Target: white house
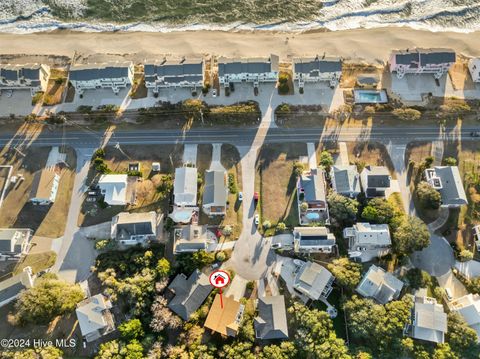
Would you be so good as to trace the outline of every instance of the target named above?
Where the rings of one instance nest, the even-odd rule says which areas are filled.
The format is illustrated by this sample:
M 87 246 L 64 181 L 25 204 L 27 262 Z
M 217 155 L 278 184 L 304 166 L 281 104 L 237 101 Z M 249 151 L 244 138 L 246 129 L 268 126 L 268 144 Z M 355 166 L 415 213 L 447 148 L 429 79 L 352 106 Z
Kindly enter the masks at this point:
M 273 55 L 268 59 L 262 58 L 238 59 L 218 58 L 218 72 L 219 82 L 225 86 L 228 86 L 230 82 L 238 83 L 239 82 L 246 82 L 253 83 L 255 87 L 262 82 L 276 82 L 278 75 L 278 57 Z
M 301 176 L 298 177 L 297 182 L 298 201 L 300 209 L 299 213 L 301 225 L 307 225 L 311 223 L 318 223 L 329 224 L 329 218 L 328 205 L 326 197 L 326 184 L 324 172 L 321 168 L 318 168 L 303 172 Z M 305 203 L 304 207 L 302 210 L 302 204 Z
M 426 169 L 424 174 L 426 180 L 430 185 L 433 188 L 440 192 L 441 198 L 441 207 L 457 207 L 468 204 L 468 202 L 459 170 L 457 166 L 434 166 L 436 167 Z
M 332 290 L 332 286 L 335 278 L 326 268 L 314 262 L 304 262 L 296 274 L 293 285 L 295 290 L 313 300 L 317 300 L 321 298 L 327 299 Z
M 35 276 L 32 273 L 32 267 L 25 267 L 22 272 L 0 282 L 0 307 L 5 305 L 11 302 L 17 298 L 20 294 L 22 290 L 28 289 L 33 287 L 34 285 Z
M 127 198 L 128 175 L 124 174 L 106 174 L 101 176 L 98 182 L 99 187 L 106 203 L 110 205 L 125 205 L 131 202 Z
M 195 252 L 201 250 L 207 250 L 209 244 L 216 242 L 216 238 L 214 233 L 209 230 L 204 224 L 203 226 L 199 225 L 193 224 L 176 228 L 175 227 L 174 234 L 174 239 L 173 250 L 174 254 L 186 253 L 190 253 Z
M 356 289 L 358 293 L 365 297 L 374 299 L 381 304 L 385 304 L 392 300 L 398 299 L 404 284 L 404 283 L 393 275 L 387 272 L 381 268 L 374 265 L 371 265 L 369 269 L 360 282 Z
M 134 70 L 134 66 L 132 62 L 112 62 L 108 63 L 80 64 L 73 65 L 70 69 L 69 76 L 69 81 L 80 95 L 86 90 L 97 89 L 110 89 L 116 94 L 118 94 L 120 90 L 131 86 L 133 82 Z
M 0 91 L 3 90 L 30 89 L 32 96 L 39 91 L 46 91 L 50 73 L 50 68 L 48 65 L 40 64 L 32 64 L 28 65 L 0 65 Z
M 367 198 L 382 197 L 386 197 L 386 191 L 390 188 L 391 184 L 391 177 L 389 172 L 387 168 L 383 166 L 366 166 L 361 173 L 361 177 L 360 177 L 363 190 Z
M 391 244 L 391 239 L 388 224 L 383 224 L 356 223 L 351 227 L 344 228 L 343 234 L 344 238 L 348 240 L 349 246 L 348 254 L 350 258 L 364 262 L 370 261 L 378 257 L 384 256 L 390 252 Z
M 342 61 L 338 58 L 328 58 L 316 56 L 315 58 L 297 58 L 293 60 L 293 74 L 294 78 L 298 83 L 298 87 L 303 87 L 305 82 L 314 82 L 327 81 L 332 88 L 339 83 L 342 72 Z
M 389 63 L 390 65 L 390 72 L 395 72 L 397 77 L 401 79 L 407 74 L 433 74 L 436 80 L 442 77 L 456 61 L 456 55 L 453 50 L 445 49 L 408 49 L 406 50 L 396 50 L 392 52 Z
M 207 170 L 205 173 L 205 182 L 203 194 L 202 209 L 207 216 L 222 216 L 226 214 L 228 193 L 226 172 L 223 170 Z
M 180 87 L 187 87 L 192 88 L 203 87 L 204 77 L 204 58 L 198 58 L 186 59 L 184 58 L 178 61 L 165 59 L 159 62 L 147 63 L 144 65 L 145 81 L 145 86 L 155 92 L 153 93 L 158 93 L 159 88 Z
M 111 301 L 101 294 L 97 294 L 80 302 L 77 306 L 76 313 L 79 325 L 82 335 L 88 343 L 98 339 L 102 336 L 113 331 L 115 327 L 113 315 L 110 310 L 112 307 Z
M 360 177 L 358 173 L 356 165 L 336 165 L 332 167 L 330 173 L 331 181 L 334 191 L 344 196 L 352 198 L 356 198 L 361 191 L 360 184 Z
M 480 294 L 471 294 L 471 293 L 459 298 L 450 303 L 450 308 L 460 314 L 464 319 L 468 325 L 470 327 L 476 331 L 477 335 L 477 341 L 480 341 Z
M 334 234 L 329 232 L 329 230 L 325 227 L 295 227 L 293 232 L 294 240 L 294 248 L 295 252 L 308 253 L 332 253 L 336 245 L 336 242 Z
M 175 170 L 174 189 L 174 203 L 176 206 L 187 207 L 197 207 L 197 168 L 193 167 L 180 167 Z
M 30 244 L 33 232 L 31 229 L 9 228 L 2 228 L 0 231 L 0 261 L 2 258 L 7 259 L 17 259 L 22 256 L 27 254 L 30 248 Z
M 480 58 L 474 58 L 469 60 L 468 65 L 469 71 L 474 82 L 480 82 Z
M 148 242 L 148 241 L 156 239 L 157 217 L 156 212 L 151 211 L 144 213 L 134 213 L 122 212 L 112 218 L 111 231 L 111 238 L 116 240 L 120 243 L 126 245 L 134 245 Z
M 60 175 L 56 166 L 52 166 L 42 169 L 44 170 L 37 171 L 34 175 L 30 197 L 29 201 L 36 205 L 50 205 L 54 203 L 56 198 L 59 186 L 60 180 Z

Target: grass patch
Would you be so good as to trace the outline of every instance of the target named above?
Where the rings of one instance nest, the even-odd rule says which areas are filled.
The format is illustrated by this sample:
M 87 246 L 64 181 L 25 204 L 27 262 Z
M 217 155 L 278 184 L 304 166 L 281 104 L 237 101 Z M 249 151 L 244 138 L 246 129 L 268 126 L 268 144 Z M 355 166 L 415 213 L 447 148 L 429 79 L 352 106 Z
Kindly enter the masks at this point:
M 18 274 L 22 272 L 25 267 L 30 266 L 32 269 L 33 273 L 37 273 L 41 271 L 51 267 L 55 263 L 56 259 L 56 253 L 52 251 L 37 253 L 32 253 L 25 256 L 22 260 L 17 263 L 13 272 L 14 274 Z
M 43 98 L 43 106 L 51 106 L 56 105 L 61 103 L 64 91 L 67 84 L 67 78 L 68 74 L 66 70 L 55 69 L 51 69 L 49 80 L 47 85 L 47 89 Z

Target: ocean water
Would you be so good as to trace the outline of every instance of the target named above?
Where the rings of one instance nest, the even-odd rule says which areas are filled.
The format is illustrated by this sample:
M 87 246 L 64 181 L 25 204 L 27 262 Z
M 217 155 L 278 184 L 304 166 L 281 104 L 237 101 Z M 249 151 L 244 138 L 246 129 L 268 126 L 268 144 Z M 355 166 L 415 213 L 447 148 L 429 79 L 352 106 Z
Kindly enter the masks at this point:
M 338 30 L 392 26 L 407 26 L 412 28 L 439 31 L 472 32 L 480 29 L 480 0 L 234 0 L 47 0 L 0 0 L 0 32 L 25 33 L 63 29 L 92 32 L 109 31 L 142 31 L 163 32 L 189 30 L 224 30 L 228 31 L 249 30 L 267 30 L 296 32 L 318 29 Z

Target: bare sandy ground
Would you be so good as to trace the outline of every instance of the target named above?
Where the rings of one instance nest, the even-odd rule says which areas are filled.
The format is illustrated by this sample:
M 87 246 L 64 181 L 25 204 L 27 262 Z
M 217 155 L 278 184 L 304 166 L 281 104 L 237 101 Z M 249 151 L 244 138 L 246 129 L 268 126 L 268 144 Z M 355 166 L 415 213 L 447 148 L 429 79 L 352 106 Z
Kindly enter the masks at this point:
M 0 34 L 0 54 L 59 55 L 72 57 L 75 53 L 84 55 L 93 54 L 122 54 L 131 59 L 139 61 L 160 55 L 187 56 L 211 54 L 234 57 L 268 56 L 271 52 L 284 58 L 294 56 L 310 56 L 315 55 L 340 56 L 346 59 L 363 60 L 371 62 L 382 62 L 387 60 L 391 50 L 418 47 L 448 47 L 468 56 L 480 56 L 480 32 L 466 34 L 449 32 L 432 32 L 415 30 L 407 28 L 382 28 L 331 32 L 289 33 L 261 32 L 233 32 L 207 31 L 160 33 L 137 33 L 133 32 L 99 33 L 88 33 L 64 31 L 18 35 L 12 34 Z

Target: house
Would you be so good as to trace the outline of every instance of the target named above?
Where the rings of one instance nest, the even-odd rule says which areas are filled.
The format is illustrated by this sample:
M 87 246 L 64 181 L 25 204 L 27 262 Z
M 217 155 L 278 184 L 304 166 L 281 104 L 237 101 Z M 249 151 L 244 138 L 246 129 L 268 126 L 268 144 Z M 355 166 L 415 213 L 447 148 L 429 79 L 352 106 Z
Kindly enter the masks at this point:
M 323 169 L 313 169 L 305 172 L 298 178 L 297 182 L 298 200 L 300 208 L 300 224 L 303 225 L 311 223 L 318 223 L 329 224 L 329 218 L 328 207 L 326 197 L 326 184 Z M 306 209 L 301 207 L 303 203 L 306 203 Z
M 317 300 L 321 298 L 326 299 L 333 289 L 332 286 L 335 278 L 325 267 L 313 262 L 304 262 L 297 273 L 294 280 L 293 287 L 295 290 L 313 300 Z
M 99 187 L 106 203 L 110 205 L 125 205 L 133 201 L 127 199 L 128 175 L 126 174 L 105 174 L 100 177 L 98 184 Z
M 32 97 L 37 91 L 46 91 L 50 74 L 50 67 L 46 65 L 42 64 L 16 65 L 0 65 L 0 91 L 5 90 L 30 89 Z
M 298 83 L 298 87 L 303 87 L 305 82 L 313 82 L 328 81 L 331 87 L 335 87 L 339 82 L 342 72 L 342 61 L 338 58 L 333 58 L 319 57 L 318 55 L 314 58 L 297 58 L 293 60 L 293 77 Z
M 404 284 L 401 280 L 397 279 L 394 275 L 375 265 L 371 265 L 369 269 L 360 282 L 356 289 L 359 294 L 365 297 L 374 299 L 381 304 L 385 304 L 390 301 L 398 299 L 399 296 Z
M 473 232 L 473 235 L 474 239 L 477 249 L 477 251 L 480 251 L 480 225 L 477 225 L 472 228 Z
M 103 294 L 98 294 L 84 300 L 77 305 L 76 312 L 80 329 L 82 336 L 88 343 L 98 339 L 102 336 L 111 332 L 115 329 L 114 318 L 110 310 L 112 306 L 111 302 Z
M 356 165 L 336 165 L 331 167 L 330 175 L 332 186 L 334 191 L 344 196 L 352 198 L 356 198 L 361 191 L 360 186 L 360 177 L 358 173 Z
M 471 294 L 471 293 L 459 298 L 450 303 L 451 310 L 456 312 L 460 314 L 463 318 L 469 327 L 475 330 L 477 334 L 477 341 L 480 341 L 480 294 Z
M 349 246 L 349 257 L 362 262 L 367 262 L 379 257 L 386 255 L 390 252 L 391 244 L 391 239 L 388 224 L 383 224 L 356 223 L 351 227 L 345 228 L 343 232 L 344 238 L 348 240 Z
M 294 240 L 294 248 L 295 252 L 308 253 L 332 253 L 336 245 L 336 240 L 334 234 L 329 232 L 328 228 L 321 226 L 323 227 L 295 227 L 293 232 Z
M 204 327 L 225 336 L 230 336 L 234 337 L 238 334 L 239 326 L 243 317 L 244 305 L 237 301 L 232 297 L 223 296 L 223 306 L 222 308 L 220 295 L 218 293 L 215 298 L 205 321 Z
M 254 326 L 256 338 L 261 340 L 278 339 L 288 339 L 288 329 L 285 305 L 284 296 L 282 295 L 278 295 L 274 296 L 258 297 L 257 304 L 258 316 L 254 318 Z
M 130 87 L 133 83 L 134 70 L 134 66 L 132 62 L 110 62 L 108 63 L 76 64 L 70 67 L 69 76 L 69 80 L 78 94 L 82 95 L 85 90 L 98 89 L 110 89 L 117 95 L 121 89 Z
M 276 82 L 278 75 L 278 57 L 273 55 L 268 59 L 262 58 L 238 59 L 218 58 L 218 76 L 220 84 L 223 84 L 226 88 L 230 82 L 236 83 L 241 82 L 246 82 L 253 83 L 256 88 L 260 82 Z
M 474 82 L 480 82 L 480 58 L 474 58 L 469 60 L 468 65 L 469 71 Z
M 174 295 L 174 298 L 168 303 L 168 307 L 185 321 L 189 320 L 191 316 L 203 303 L 213 289 L 209 281 L 209 277 L 197 269 L 187 278 L 183 273 L 176 276 L 168 288 Z
M 361 173 L 361 184 L 364 192 L 367 198 L 382 197 L 386 197 L 386 191 L 390 188 L 391 184 L 391 177 L 389 172 L 387 168 L 383 166 L 366 166 Z
M 0 258 L 9 259 L 18 259 L 23 255 L 27 254 L 30 248 L 30 244 L 33 232 L 31 229 L 9 228 L 0 228 Z
M 414 305 L 410 321 L 405 328 L 405 334 L 415 339 L 437 343 L 444 343 L 445 339 L 445 333 L 447 333 L 447 316 L 442 305 L 437 303 L 435 299 L 427 296 L 427 290 L 424 288 L 415 292 Z
M 181 87 L 195 88 L 199 87 L 203 87 L 204 77 L 204 68 L 205 66 L 203 58 L 196 58 L 188 59 L 182 58 L 180 61 L 163 59 L 161 62 L 147 63 L 144 65 L 145 81 L 145 85 L 148 89 L 152 89 L 154 93 L 158 93 L 160 88 Z
M 459 207 L 468 204 L 468 202 L 462 181 L 462 179 L 457 166 L 436 166 L 433 168 L 429 168 L 425 170 L 425 178 L 431 187 L 439 191 L 441 195 L 441 207 Z
M 152 211 L 145 213 L 134 213 L 122 212 L 112 218 L 111 231 L 111 238 L 114 239 L 120 243 L 126 245 L 134 245 L 148 242 L 156 239 L 157 217 L 156 212 Z
M 203 194 L 202 208 L 205 214 L 209 216 L 222 216 L 226 214 L 228 192 L 226 172 L 222 170 L 207 170 L 205 173 L 205 182 Z
M 174 241 L 173 250 L 174 254 L 186 253 L 191 252 L 195 252 L 201 250 L 207 250 L 209 243 L 215 243 L 215 234 L 208 230 L 206 226 L 191 224 L 192 225 L 183 226 L 179 228 L 175 228 L 174 233 Z
M 35 205 L 50 205 L 54 203 L 56 198 L 59 186 L 60 180 L 60 175 L 58 170 L 56 166 L 51 166 L 43 169 L 35 173 L 33 179 L 31 192 L 29 201 Z
M 32 268 L 27 266 L 23 270 L 22 272 L 0 282 L 0 307 L 5 305 L 11 302 L 17 298 L 21 294 L 22 290 L 28 289 L 34 287 L 34 282 L 35 278 L 32 273 Z
M 399 50 L 393 51 L 390 57 L 390 72 L 395 72 L 398 79 L 402 79 L 407 74 L 433 74 L 435 79 L 440 79 L 456 61 L 456 55 L 453 50 L 445 49 L 409 49 L 405 50 Z
M 193 167 L 180 167 L 175 170 L 174 191 L 174 205 L 181 207 L 197 207 L 197 168 Z

